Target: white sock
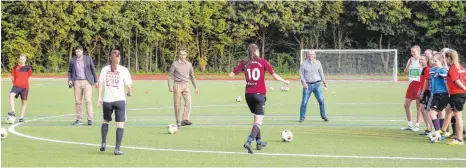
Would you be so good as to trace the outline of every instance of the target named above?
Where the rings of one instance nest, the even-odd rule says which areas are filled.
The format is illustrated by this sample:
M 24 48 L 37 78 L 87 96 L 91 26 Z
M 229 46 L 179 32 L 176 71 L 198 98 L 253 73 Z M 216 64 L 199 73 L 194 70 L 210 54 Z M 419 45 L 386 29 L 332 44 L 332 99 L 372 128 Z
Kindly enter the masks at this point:
M 418 127 L 420 126 L 420 123 L 416 123 L 415 126 Z
M 413 126 L 412 121 L 408 121 L 408 126 L 412 127 Z

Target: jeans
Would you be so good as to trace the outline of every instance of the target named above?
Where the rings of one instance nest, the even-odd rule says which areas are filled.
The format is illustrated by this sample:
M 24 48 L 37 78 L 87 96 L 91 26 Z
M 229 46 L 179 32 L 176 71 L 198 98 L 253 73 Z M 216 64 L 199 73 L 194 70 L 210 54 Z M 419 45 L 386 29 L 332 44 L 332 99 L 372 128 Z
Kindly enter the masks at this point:
M 304 120 L 305 118 L 307 106 L 309 99 L 312 93 L 313 92 L 319 104 L 320 110 L 320 114 L 322 119 L 327 117 L 326 116 L 325 109 L 325 105 L 322 90 L 321 84 L 320 82 L 312 84 L 308 83 L 308 88 L 303 88 L 303 93 L 300 111 L 300 120 Z

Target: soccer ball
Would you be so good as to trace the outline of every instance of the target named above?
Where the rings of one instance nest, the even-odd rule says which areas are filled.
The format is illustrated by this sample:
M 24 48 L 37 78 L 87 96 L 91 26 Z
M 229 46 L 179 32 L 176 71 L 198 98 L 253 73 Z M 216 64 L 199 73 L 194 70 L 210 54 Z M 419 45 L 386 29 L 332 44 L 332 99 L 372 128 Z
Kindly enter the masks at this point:
M 171 134 L 175 134 L 178 130 L 178 126 L 174 124 L 169 124 L 167 128 L 168 129 L 168 133 Z
M 236 102 L 241 102 L 242 100 L 240 96 L 237 96 L 236 98 Z
M 14 124 L 15 122 L 15 117 L 13 116 L 9 116 L 6 118 L 6 122 L 10 124 Z
M 436 131 L 433 131 L 429 133 L 429 140 L 431 143 L 435 143 L 440 141 L 441 137 L 440 133 Z
M 1 139 L 6 139 L 8 135 L 8 131 L 6 129 L 2 128 L 0 128 L 0 135 Z
M 287 91 L 289 91 L 289 87 L 285 87 L 285 91 L 289 92 Z
M 274 88 L 272 87 L 269 88 L 270 91 L 274 91 Z
M 281 91 L 285 91 L 285 87 L 281 86 L 280 89 Z
M 281 137 L 284 142 L 291 142 L 293 139 L 293 133 L 289 130 L 284 130 L 283 132 L 282 130 Z

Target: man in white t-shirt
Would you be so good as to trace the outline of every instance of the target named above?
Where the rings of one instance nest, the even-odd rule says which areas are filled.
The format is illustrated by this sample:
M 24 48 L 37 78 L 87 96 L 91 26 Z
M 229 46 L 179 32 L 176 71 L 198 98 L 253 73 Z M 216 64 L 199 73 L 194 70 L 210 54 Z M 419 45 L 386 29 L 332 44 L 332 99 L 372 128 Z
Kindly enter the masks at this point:
M 408 88 L 406 92 L 404 106 L 405 111 L 408 122 L 408 127 L 402 128 L 400 129 L 405 130 L 419 131 L 420 120 L 421 120 L 422 115 L 419 108 L 420 108 L 420 101 L 417 95 L 418 95 L 418 91 L 420 87 L 420 77 L 422 69 L 423 68 L 419 61 L 420 57 L 420 54 L 421 50 L 419 46 L 415 45 L 416 46 L 411 47 L 411 53 L 412 57 L 409 60 L 404 70 L 404 73 L 409 75 L 409 84 Z M 411 112 L 410 107 L 413 100 L 417 101 L 416 102 L 417 116 L 416 120 L 416 124 L 414 127 L 411 118 Z
M 120 59 L 120 52 L 117 50 L 113 50 L 111 53 L 111 64 L 104 67 L 101 72 L 99 80 L 98 105 L 103 107 L 103 116 L 104 120 L 101 129 L 102 143 L 99 151 L 105 151 L 106 145 L 106 139 L 108 131 L 108 124 L 112 119 L 112 114 L 115 110 L 115 119 L 117 128 L 116 133 L 116 143 L 114 153 L 116 155 L 123 155 L 124 153 L 120 150 L 120 146 L 122 141 L 124 130 L 124 123 L 126 119 L 126 96 L 132 96 L 132 83 L 131 76 L 127 68 L 123 66 L 119 65 Z M 127 94 L 125 94 L 125 84 L 128 90 Z M 102 96 L 103 88 L 105 88 L 104 90 L 103 99 Z

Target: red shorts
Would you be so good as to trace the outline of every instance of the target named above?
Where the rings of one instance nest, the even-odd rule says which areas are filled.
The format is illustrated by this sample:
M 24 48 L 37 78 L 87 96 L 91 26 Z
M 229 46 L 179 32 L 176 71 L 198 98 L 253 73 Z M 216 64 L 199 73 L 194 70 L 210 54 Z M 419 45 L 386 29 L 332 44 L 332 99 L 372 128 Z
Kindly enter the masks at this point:
M 417 95 L 420 87 L 420 82 L 418 81 L 414 81 L 410 82 L 410 83 L 406 92 L 405 98 L 413 100 L 415 100 L 419 99 Z

